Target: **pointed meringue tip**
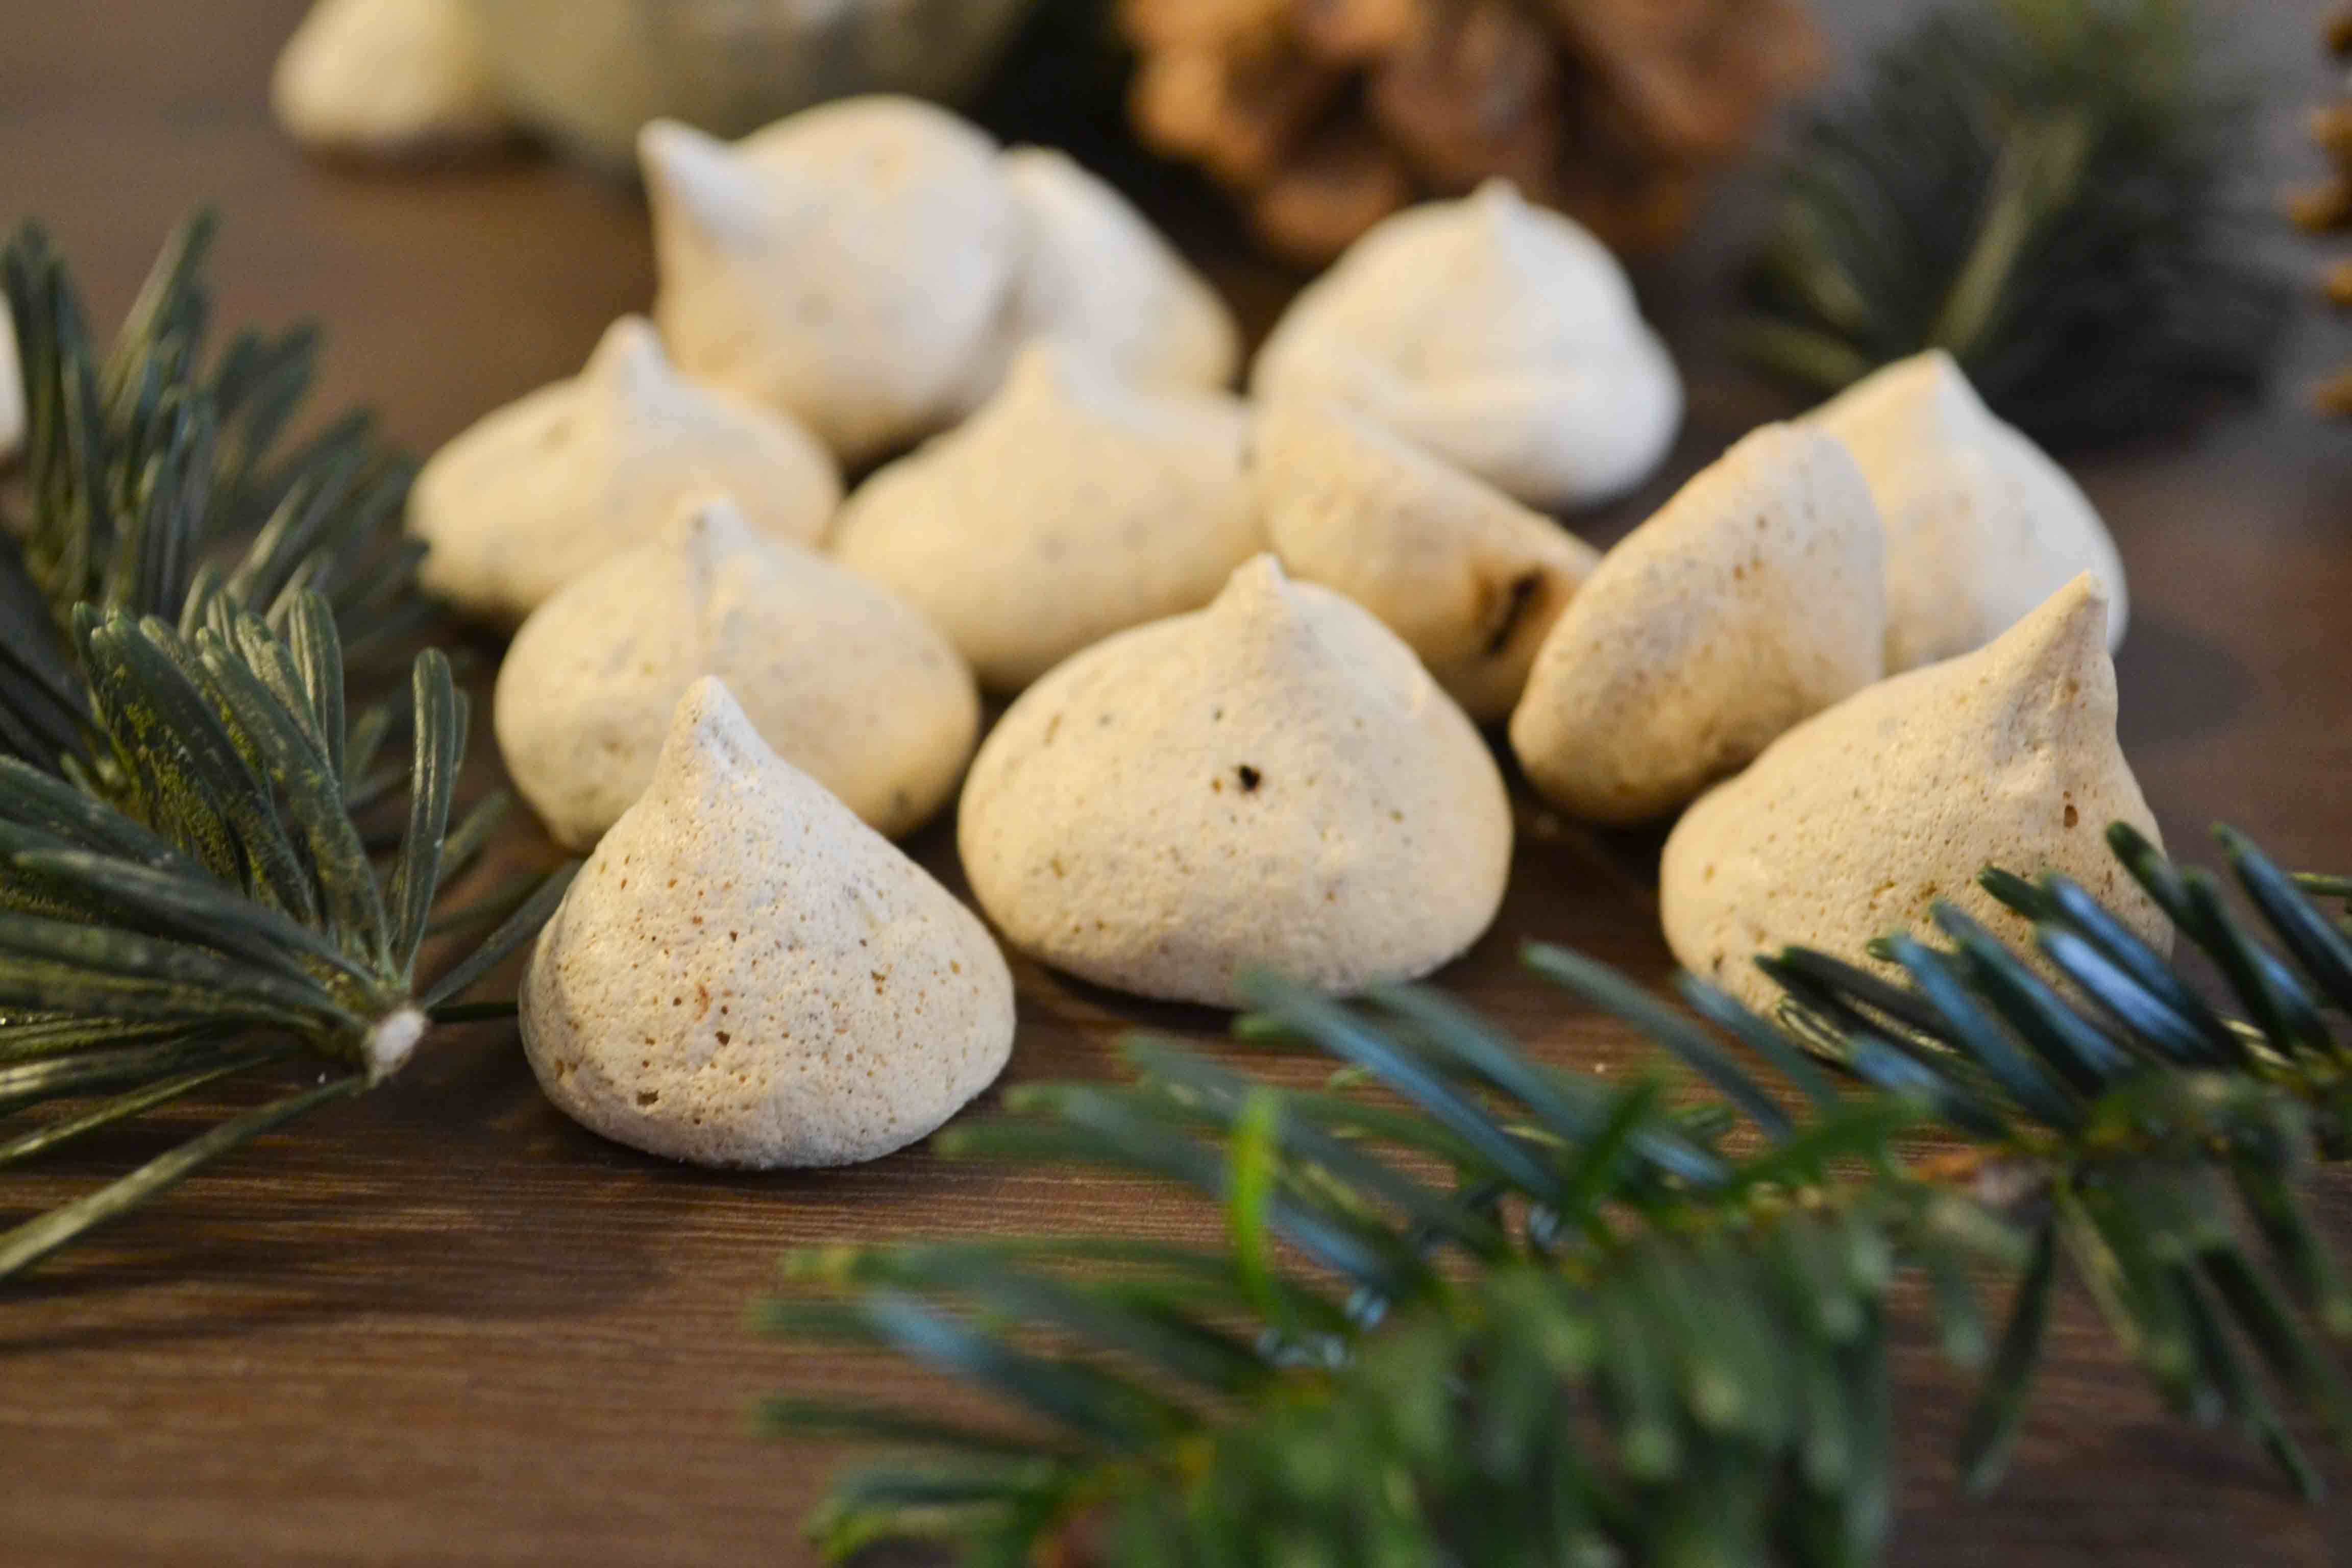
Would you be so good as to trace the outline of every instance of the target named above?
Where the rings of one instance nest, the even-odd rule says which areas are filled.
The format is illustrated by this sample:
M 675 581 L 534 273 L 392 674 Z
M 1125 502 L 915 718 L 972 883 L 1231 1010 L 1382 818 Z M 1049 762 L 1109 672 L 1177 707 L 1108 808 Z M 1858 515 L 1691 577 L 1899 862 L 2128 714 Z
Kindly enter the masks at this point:
M 1911 405 L 1931 410 L 1938 418 L 1949 421 L 1983 421 L 1990 412 L 1966 372 L 1948 352 L 1937 347 L 1894 363 L 1874 373 L 1858 385 L 1867 397 L 1892 405 Z
M 697 678 L 682 695 L 673 712 L 672 732 L 692 733 L 714 727 L 723 728 L 748 722 L 722 679 L 708 674 Z
M 2087 570 L 2079 573 L 2062 586 L 2029 617 L 2044 616 L 2067 622 L 2080 621 L 2101 624 L 2110 603 L 2111 594 L 2105 584 L 2095 573 Z
M 676 120 L 655 120 L 640 130 L 637 145 L 641 170 L 657 214 L 672 205 L 704 226 L 726 226 L 748 222 L 757 212 L 757 191 L 739 155 L 729 143 Z
M 679 121 L 658 117 L 645 123 L 639 130 L 635 145 L 643 172 L 649 180 L 665 176 L 678 163 L 707 155 L 717 144 L 716 140 Z
M 1891 381 L 1928 391 L 1939 396 L 1965 398 L 1973 404 L 1980 400 L 1972 382 L 1956 358 L 1947 349 L 1933 348 L 1890 365 L 1885 373 Z
M 656 331 L 646 318 L 632 314 L 618 319 L 606 328 L 583 371 L 584 381 L 634 396 L 667 384 L 674 377 Z
M 2031 674 L 2053 674 L 2108 664 L 2108 590 L 2097 574 L 2085 571 L 2076 575 L 1983 650 L 1988 662 Z
M 1236 567 L 1211 607 L 1211 614 L 1218 617 L 1246 620 L 1270 616 L 1286 616 L 1296 609 L 1294 584 L 1273 552 L 1261 552 Z
M 705 562 L 718 561 L 753 546 L 758 536 L 733 497 L 717 491 L 695 497 L 680 505 L 669 524 L 669 537 L 680 547 Z
M 689 686 L 674 709 L 669 728 L 656 763 L 655 783 L 649 795 L 667 783 L 715 770 L 733 773 L 751 773 L 774 760 L 774 753 L 759 735 L 721 679 L 707 674 Z
M 1496 175 L 1487 178 L 1477 186 L 1471 199 L 1479 209 L 1499 216 L 1515 215 L 1524 210 L 1527 205 L 1519 187 L 1508 177 Z

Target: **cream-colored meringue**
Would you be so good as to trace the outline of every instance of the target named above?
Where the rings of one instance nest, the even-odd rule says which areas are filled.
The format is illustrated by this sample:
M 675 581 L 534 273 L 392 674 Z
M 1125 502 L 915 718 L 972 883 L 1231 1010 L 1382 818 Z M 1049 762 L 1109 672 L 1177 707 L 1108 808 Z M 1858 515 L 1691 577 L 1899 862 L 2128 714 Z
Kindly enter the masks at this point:
M 1589 545 L 1475 478 L 1355 411 L 1317 400 L 1285 397 L 1259 405 L 1254 420 L 1253 485 L 1275 551 L 1291 576 L 1333 587 L 1369 609 L 1409 645 L 1452 697 L 1480 722 L 1503 719 L 1518 700 L 1538 645 L 1600 558 Z
M 702 678 L 680 700 L 651 784 L 592 855 L 537 942 L 520 990 L 521 1037 L 530 1061 L 550 1100 L 592 1131 L 654 1153 L 706 1166 L 761 1168 L 842 1164 L 882 1156 L 930 1133 L 989 1084 L 1007 1062 L 1014 1029 L 1013 989 L 1004 961 L 980 921 L 913 862 L 851 815 L 830 793 L 772 752 L 716 678 Z
M 1569 217 L 1527 205 L 1508 181 L 1496 180 L 1462 201 L 1427 204 L 1384 221 L 1354 245 L 1327 274 L 1302 291 L 1258 355 L 1251 384 L 1257 395 L 1317 395 L 1357 406 L 1527 502 L 1544 507 L 1591 504 L 1633 489 L 1664 459 L 1682 419 L 1682 384 L 1664 346 L 1643 321 L 1624 271 L 1607 249 Z
M 1168 241 L 1117 190 L 1055 149 L 1019 146 L 1000 156 L 999 168 L 1018 217 L 1021 236 L 1009 347 L 1043 338 L 1063 344 L 1122 379 L 1145 386 L 1213 389 L 1230 384 L 1239 363 L 1239 332 L 1229 309 Z
M 2100 576 L 2109 598 L 2108 646 L 2120 647 L 2127 617 L 2126 581 L 2116 546 L 2090 502 L 2069 476 L 2023 434 L 1991 414 L 1949 354 L 1939 349 L 1886 366 L 1812 413 L 1807 420 L 1846 441 L 1872 487 L 1887 531 L 1887 668 L 1898 671 L 1981 647 L 2084 570 Z
M 509 122 L 488 56 L 466 0 L 319 0 L 284 47 L 273 71 L 272 106 L 282 129 L 305 145 L 364 153 L 394 154 L 494 141 L 507 133 Z
M 1289 582 L 1270 555 L 1244 565 L 1211 607 L 1125 632 L 1066 661 L 1017 700 L 980 749 L 960 805 L 960 850 L 975 896 L 1012 945 L 1087 980 L 1149 996 L 1237 1006 L 1241 977 L 1262 969 L 1335 994 L 1424 975 L 1468 948 L 1496 916 L 1513 843 L 1509 805 L 1498 770 L 1475 728 L 1398 639 L 1361 607 L 1323 587 Z
M 1124 385 L 1067 350 L 1047 342 L 1024 350 L 997 395 L 972 420 L 869 478 L 841 510 L 834 548 L 841 562 L 891 586 L 939 624 L 990 689 L 1016 690 L 1075 652 L 1117 631 L 1209 603 L 1234 568 L 1265 543 L 1244 470 L 1247 419 L 1239 401 L 1223 395 L 1149 391 Z
M 1509 730 L 1515 751 L 1536 786 L 1577 815 L 1618 825 L 1654 817 L 1687 802 L 1713 780 L 1748 763 L 1790 726 L 1850 696 L 1883 675 L 1884 537 L 1870 493 L 1853 459 L 1833 437 L 1779 424 L 1751 433 L 1604 556 L 1544 640 Z
M 509 622 L 520 619 L 579 573 L 657 531 L 687 500 L 719 492 L 736 497 L 755 531 L 782 540 L 812 543 L 822 540 L 842 495 L 838 474 L 824 449 L 790 420 L 680 378 L 670 367 L 649 324 L 629 316 L 609 328 L 583 372 L 490 414 L 445 447 L 421 471 L 409 500 L 408 529 L 431 546 L 419 574 L 428 591 L 474 614 Z
M 1021 231 L 989 137 L 948 111 L 908 98 L 882 95 L 841 100 L 790 117 L 731 146 L 672 121 L 656 121 L 641 133 L 640 154 L 651 198 L 660 279 L 656 316 L 677 363 L 689 374 L 800 417 L 850 467 L 861 466 L 947 424 L 962 412 L 982 366 L 999 349 L 1014 279 Z
M 721 678 L 767 743 L 880 832 L 894 837 L 918 828 L 951 794 L 975 742 L 980 710 L 972 677 L 942 636 L 898 596 L 814 552 L 758 534 L 730 500 L 691 504 L 657 540 L 622 552 L 565 584 L 524 623 L 499 672 L 494 712 L 498 742 L 514 784 L 562 845 L 591 846 L 645 790 L 678 698 L 703 675 Z
M 0 307 L 0 461 L 5 461 L 16 454 L 25 438 L 26 413 L 21 365 L 17 350 L 11 312 Z
M 1947 900 L 1992 927 L 2017 933 L 2021 924 L 1975 882 L 1988 864 L 2031 877 L 2053 868 L 2076 880 L 2162 952 L 2169 948 L 2169 926 L 2106 848 L 2103 829 L 2122 819 L 2155 840 L 2158 830 L 2116 738 L 2116 687 L 2105 641 L 2108 607 L 2099 580 L 2085 573 L 1983 649 L 1879 682 L 1784 734 L 1743 773 L 1713 790 L 1685 814 L 1666 842 L 1661 874 L 1662 915 L 1669 945 L 1685 966 L 1759 1006 L 1769 1005 L 1775 989 L 1750 959 L 1800 943 L 1863 963 L 1869 941 L 1897 929 L 1928 932 L 1930 906 Z

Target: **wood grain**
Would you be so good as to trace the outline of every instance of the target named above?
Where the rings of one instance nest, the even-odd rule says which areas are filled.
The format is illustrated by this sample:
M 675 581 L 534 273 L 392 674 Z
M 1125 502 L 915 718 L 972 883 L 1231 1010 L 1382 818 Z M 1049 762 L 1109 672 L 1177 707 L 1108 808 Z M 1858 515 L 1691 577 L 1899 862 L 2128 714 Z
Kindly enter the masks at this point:
M 870 1373 L 748 1336 L 741 1315 L 785 1246 L 823 1239 L 1029 1231 L 1080 1224 L 1177 1235 L 1203 1225 L 1198 1207 L 1152 1186 L 1077 1173 L 947 1165 L 919 1151 L 843 1173 L 724 1178 L 673 1168 L 596 1141 L 544 1104 L 506 1027 L 479 1026 L 438 1037 L 396 1085 L 268 1141 L 0 1298 L 0 1563 L 668 1564 L 807 1561 L 794 1531 L 835 1456 L 747 1437 L 743 1405 L 762 1390 L 873 1384 Z M 607 320 L 650 299 L 648 243 L 635 195 L 525 155 L 464 168 L 394 174 L 308 164 L 273 136 L 261 110 L 268 62 L 299 0 L 0 0 L 0 219 L 42 216 L 107 311 L 124 303 L 164 226 L 196 199 L 217 201 L 228 220 L 215 269 L 224 321 L 319 315 L 332 328 L 329 398 L 373 400 L 398 437 L 424 450 L 494 405 L 576 366 Z M 2124 741 L 2174 844 L 2194 853 L 2207 822 L 2227 816 L 2295 865 L 2352 865 L 2352 433 L 2306 419 L 2298 387 L 2352 342 L 2313 310 L 2271 401 L 2178 439 L 2084 461 L 2080 473 L 2121 537 L 2136 616 L 2120 663 Z M 2188 1432 L 2164 1415 L 2078 1301 L 2068 1303 L 2012 1480 L 1991 1502 L 1959 1500 L 1944 1464 L 1960 1400 L 1912 1319 L 1902 1352 L 1903 1564 L 2321 1565 L 2352 1561 L 2352 1510 L 2298 1507 L 2260 1458 L 2232 1435 Z M 1523 978 L 1510 954 L 1529 935 L 1568 942 L 1655 981 L 1668 973 L 1650 890 L 1656 837 L 1590 834 L 1528 807 L 1512 897 L 1494 933 L 1444 979 L 1557 1059 L 1614 1069 L 1638 1058 L 1633 1041 Z M 1605 541 L 1741 431 L 1797 405 L 1727 363 L 1719 331 L 1723 273 L 1757 207 L 1753 180 L 1726 189 L 1692 247 L 1643 279 L 1692 382 L 1693 418 L 1669 473 L 1635 502 L 1579 525 Z M 1024 965 L 1014 1080 L 1107 1071 L 1108 1041 L 1137 1023 L 1213 1041 L 1211 1016 L 1137 1005 Z M 2265 0 L 2228 10 L 2275 95 L 2265 179 L 2293 160 L 2292 105 L 2327 90 L 2314 41 L 2323 0 Z M 1176 193 L 1151 192 L 1260 329 L 1293 282 Z M 8 1180 L 0 1215 L 70 1193 L 164 1146 L 152 1127 Z M 1854 36 L 1915 8 L 1845 0 L 1822 9 Z M 915 842 L 923 861 L 959 885 L 944 824 Z M 2325 1184 L 2334 1234 L 2352 1243 L 2352 1184 Z M 520 827 L 508 860 L 550 856 Z M 879 1393 L 929 1386 L 896 1373 Z

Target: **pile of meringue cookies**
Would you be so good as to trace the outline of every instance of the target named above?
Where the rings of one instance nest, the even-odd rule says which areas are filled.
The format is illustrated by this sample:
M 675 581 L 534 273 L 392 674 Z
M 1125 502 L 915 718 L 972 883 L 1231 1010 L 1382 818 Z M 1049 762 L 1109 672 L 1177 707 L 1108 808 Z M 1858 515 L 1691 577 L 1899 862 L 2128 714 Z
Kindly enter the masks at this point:
M 583 1124 L 637 1148 L 713 1165 L 772 1167 L 863 1161 L 922 1138 L 993 1080 L 1012 1049 L 1013 987 L 997 941 L 1082 980 L 1144 996 L 1231 1006 L 1254 969 L 1342 994 L 1428 975 L 1473 945 L 1496 916 L 1513 857 L 1514 809 L 1484 725 L 1500 726 L 1532 785 L 1569 815 L 1607 825 L 1682 816 L 1663 854 L 1663 921 L 1679 961 L 1754 1003 L 1771 999 L 1749 956 L 1795 942 L 1849 954 L 1946 898 L 2000 920 L 1972 879 L 1986 862 L 2071 874 L 2162 942 L 2162 925 L 2100 847 L 2110 819 L 2156 828 L 2116 742 L 2112 647 L 2126 621 L 2120 561 L 2084 496 L 1937 355 L 1893 365 L 1802 420 L 1750 434 L 1604 556 L 1544 515 L 1625 493 L 1661 463 L 1681 422 L 1680 381 L 1613 258 L 1579 227 L 1496 185 L 1391 219 L 1299 296 L 1233 396 L 1238 334 L 1218 299 L 1122 198 L 1055 152 L 1000 148 L 945 110 L 872 97 L 811 110 L 730 146 L 669 122 L 642 135 L 661 275 L 654 321 L 614 324 L 582 374 L 486 417 L 427 465 L 411 503 L 434 592 L 518 631 L 496 684 L 495 731 L 512 778 L 559 840 L 594 851 L 535 949 L 521 1000 L 525 1047 L 547 1092 Z M 982 921 L 891 844 L 944 807 L 961 782 L 958 844 Z M 982 691 L 1010 701 L 983 740 Z

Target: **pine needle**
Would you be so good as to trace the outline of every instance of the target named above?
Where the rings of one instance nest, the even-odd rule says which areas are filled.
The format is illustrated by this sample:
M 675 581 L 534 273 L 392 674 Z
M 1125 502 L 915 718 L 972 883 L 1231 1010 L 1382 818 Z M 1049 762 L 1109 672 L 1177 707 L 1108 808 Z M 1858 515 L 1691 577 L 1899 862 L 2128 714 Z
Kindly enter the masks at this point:
M 2261 205 L 2245 190 L 2244 152 L 2255 144 L 2252 82 L 2233 65 L 2225 23 L 2189 0 L 1953 0 L 1878 50 L 1857 89 L 1807 126 L 1788 164 L 1778 217 L 1748 275 L 1743 342 L 1755 359 L 1820 393 L 1836 392 L 1878 366 L 1933 348 L 1950 352 L 1995 410 L 2050 443 L 2079 443 L 2163 429 L 2257 384 L 2286 321 L 2291 291 L 2262 261 Z
M 1023 1121 L 960 1127 L 941 1152 L 1118 1164 L 1163 1178 L 1223 1212 L 1223 1247 L 1184 1255 L 1181 1272 L 1118 1268 L 1142 1244 L 1090 1237 L 827 1247 L 798 1257 L 755 1321 L 764 1331 L 910 1354 L 1021 1409 L 1039 1436 L 936 1426 L 924 1412 L 785 1400 L 791 1424 L 934 1450 L 846 1477 L 811 1525 L 827 1552 L 922 1536 L 1005 1563 L 1767 1562 L 1850 1568 L 1879 1560 L 1890 1528 L 1895 1422 L 1885 1326 L 1894 1289 L 1917 1277 L 1952 1363 L 1977 1382 L 1957 1459 L 1972 1490 L 1997 1482 L 2027 1416 L 2060 1279 L 2080 1282 L 2163 1398 L 2190 1418 L 2231 1421 L 2308 1494 L 2322 1479 L 2286 1426 L 2291 1406 L 2352 1434 L 2352 1392 L 2321 1345 L 2352 1325 L 2343 1275 L 2292 1183 L 2318 1150 L 2345 1150 L 2351 1051 L 2305 1015 L 2352 990 L 2352 936 L 2310 900 L 2352 883 L 2284 876 L 2240 835 L 2219 839 L 2263 921 L 2258 933 L 2213 901 L 2210 879 L 2121 831 L 2109 838 L 2128 870 L 2221 966 L 2244 1020 L 2219 1017 L 2076 884 L 1987 873 L 2001 901 L 2036 922 L 2035 947 L 2070 959 L 2071 994 L 1958 910 L 1937 910 L 1939 945 L 1899 936 L 1874 950 L 1882 969 L 1801 951 L 1763 961 L 1790 994 L 1771 1019 L 1685 975 L 1682 991 L 1725 1039 L 1602 966 L 1559 949 L 1531 949 L 1536 968 L 1630 1023 L 1684 1063 L 1696 1104 L 1665 1110 L 1662 1080 L 1622 1087 L 1538 1062 L 1484 1021 L 1429 990 L 1386 990 L 1351 1005 L 1264 979 L 1245 1033 L 1360 1068 L 1321 1091 L 1288 1090 L 1160 1040 L 1128 1046 L 1140 1085 L 1029 1085 L 1007 1100 Z M 2016 1279 L 1996 1341 L 1970 1277 L 1992 1269 Z M 1717 1141 L 1738 1112 L 1768 1135 L 1752 1153 Z M 1318 1296 L 1336 1279 L 1350 1292 L 1338 1312 Z
M 0 1236 L 0 1280 L 268 1130 L 398 1073 L 436 1023 L 502 1016 L 505 1000 L 447 1005 L 530 938 L 560 900 L 568 868 L 512 902 L 495 929 L 436 982 L 419 987 L 415 971 L 441 888 L 478 854 L 502 803 L 494 798 L 452 822 L 467 716 L 447 658 L 429 648 L 413 660 L 406 713 L 351 702 L 347 681 L 372 679 L 354 649 L 386 654 L 430 612 L 413 586 L 419 548 L 395 536 L 409 467 L 350 415 L 281 451 L 316 363 L 317 333 L 243 334 L 208 359 L 203 262 L 214 226 L 202 215 L 171 237 L 109 352 L 94 347 L 76 289 L 37 226 L 0 248 L 0 280 L 19 342 L 29 425 L 23 543 L 0 547 L 0 1117 L 50 1100 L 68 1103 L 47 1122 L 0 1139 L 0 1166 L 100 1132 L 266 1065 L 296 1057 L 326 1074 L 323 1084 L 236 1116 L 124 1177 Z M 405 776 L 407 830 L 381 867 L 354 819 Z M 404 741 L 408 767 L 381 765 L 383 749 Z

